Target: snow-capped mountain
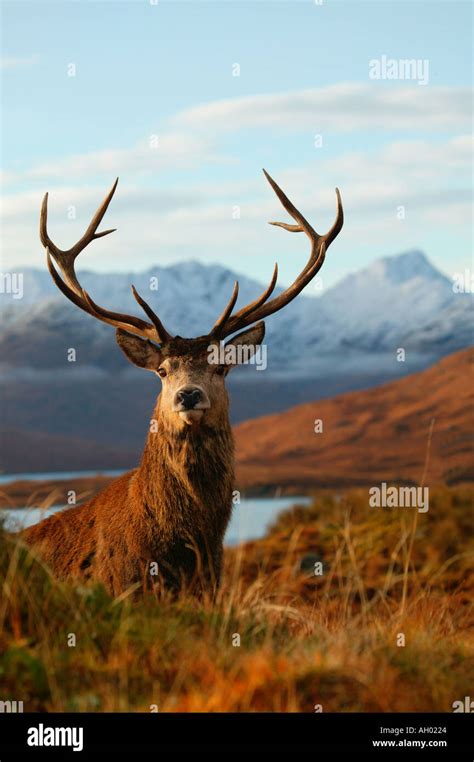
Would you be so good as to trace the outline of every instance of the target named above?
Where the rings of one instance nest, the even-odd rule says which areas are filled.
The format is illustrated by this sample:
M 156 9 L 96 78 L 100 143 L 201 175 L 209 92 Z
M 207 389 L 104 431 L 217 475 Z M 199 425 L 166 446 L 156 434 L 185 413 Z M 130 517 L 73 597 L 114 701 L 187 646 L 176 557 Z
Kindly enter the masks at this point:
M 301 295 L 281 312 L 267 320 L 268 369 L 272 375 L 307 376 L 321 368 L 330 375 L 346 373 L 358 363 L 370 364 L 375 358 L 381 369 L 385 362 L 392 363 L 397 348 L 402 347 L 412 354 L 413 363 L 406 366 L 405 372 L 472 343 L 471 295 L 454 293 L 451 281 L 434 268 L 422 252 L 413 251 L 378 260 L 368 267 L 346 277 L 319 298 Z M 67 349 L 73 346 L 83 368 L 95 366 L 107 371 L 122 369 L 125 362 L 118 349 L 113 349 L 112 329 L 80 312 L 58 293 L 47 272 L 27 268 L 23 272 L 23 298 L 16 300 L 5 294 L 0 300 L 3 330 L 0 336 L 0 355 L 2 368 L 64 369 Z M 205 265 L 192 261 L 166 267 L 156 267 L 141 273 L 103 273 L 81 272 L 81 282 L 97 302 L 111 309 L 141 314 L 129 288 L 132 283 L 155 310 L 171 332 L 185 336 L 208 332 L 229 299 L 234 281 L 239 279 L 240 291 L 238 306 L 251 301 L 262 291 L 262 284 L 217 265 Z
M 96 365 L 107 370 L 123 368 L 123 356 L 114 346 L 113 329 L 77 309 L 57 290 L 48 273 L 25 267 L 23 271 L 23 297 L 16 299 L 5 293 L 0 300 L 0 312 L 3 328 L 0 334 L 0 367 L 64 368 L 67 348 L 75 348 L 78 359 L 87 366 Z M 194 261 L 168 267 L 155 267 L 142 273 L 110 273 L 81 272 L 81 283 L 99 304 L 110 309 L 145 317 L 131 293 L 131 283 L 155 311 L 171 333 L 186 336 L 195 336 L 209 332 L 230 298 L 235 280 L 239 280 L 239 304 L 243 305 L 255 299 L 265 287 L 256 281 L 217 265 L 206 266 Z M 271 330 L 281 345 L 291 341 L 299 305 L 293 303 L 272 318 Z
M 337 349 L 341 345 L 366 352 L 392 349 L 395 344 L 408 336 L 416 333 L 454 307 L 458 310 L 460 304 L 468 305 L 471 300 L 460 298 L 466 295 L 454 294 L 451 282 L 432 266 L 424 254 L 417 250 L 396 256 L 380 259 L 367 268 L 345 278 L 323 295 L 316 304 L 306 301 L 302 307 L 302 319 L 309 328 L 305 337 L 305 343 L 310 346 L 314 344 L 325 351 Z M 325 318 L 317 325 L 315 318 L 319 312 Z M 463 307 L 458 315 L 462 319 Z

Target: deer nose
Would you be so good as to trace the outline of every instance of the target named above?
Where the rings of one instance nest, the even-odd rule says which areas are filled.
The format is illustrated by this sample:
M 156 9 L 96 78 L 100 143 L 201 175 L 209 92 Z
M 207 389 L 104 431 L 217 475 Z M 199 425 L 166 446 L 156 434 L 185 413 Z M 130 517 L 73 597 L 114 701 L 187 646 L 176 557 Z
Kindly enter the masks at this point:
M 193 409 L 196 405 L 202 401 L 202 391 L 198 388 L 187 387 L 189 388 L 180 389 L 176 394 L 175 400 L 176 404 L 183 408 L 187 410 Z

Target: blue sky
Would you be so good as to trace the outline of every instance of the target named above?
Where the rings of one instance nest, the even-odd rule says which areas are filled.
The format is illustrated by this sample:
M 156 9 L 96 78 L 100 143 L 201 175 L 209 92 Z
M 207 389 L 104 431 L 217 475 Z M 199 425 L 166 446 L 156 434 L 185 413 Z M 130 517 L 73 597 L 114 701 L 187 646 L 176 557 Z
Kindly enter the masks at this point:
M 193 258 L 219 263 L 265 281 L 278 258 L 282 284 L 290 281 L 307 260 L 306 239 L 266 225 L 267 219 L 287 219 L 262 176 L 261 166 L 268 170 L 320 233 L 333 224 L 335 184 L 341 188 L 347 223 L 330 253 L 322 275 L 325 286 L 379 257 L 419 247 L 448 275 L 472 266 L 470 171 L 471 7 L 468 2 L 296 2 L 147 2 L 15 2 L 2 2 L 2 71 L 3 269 L 45 264 L 37 233 L 38 210 L 43 192 L 50 190 L 50 233 L 64 249 L 79 237 L 92 212 L 118 174 L 121 180 L 105 226 L 119 228 L 116 234 L 93 244 L 82 255 L 77 268 L 131 270 Z M 420 85 L 416 79 L 370 79 L 370 61 L 382 58 L 428 61 L 429 82 Z

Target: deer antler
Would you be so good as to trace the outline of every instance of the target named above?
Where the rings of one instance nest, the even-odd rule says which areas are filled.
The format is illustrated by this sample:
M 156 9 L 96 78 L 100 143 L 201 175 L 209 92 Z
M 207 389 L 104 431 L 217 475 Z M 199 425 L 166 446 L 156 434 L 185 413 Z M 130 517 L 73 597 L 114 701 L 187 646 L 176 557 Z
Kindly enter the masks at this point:
M 117 178 L 108 194 L 96 212 L 84 234 L 76 244 L 67 250 L 63 250 L 56 246 L 49 237 L 47 229 L 48 199 L 48 193 L 45 194 L 42 204 L 40 218 L 40 238 L 46 250 L 48 268 L 55 283 L 65 296 L 79 308 L 96 318 L 106 323 L 159 343 L 164 343 L 173 338 L 166 330 L 158 317 L 144 300 L 140 296 L 132 284 L 132 291 L 135 298 L 152 322 L 150 323 L 140 318 L 123 313 L 118 313 L 104 309 L 94 302 L 81 286 L 75 272 L 74 264 L 75 260 L 82 250 L 92 241 L 114 232 L 115 228 L 97 233 L 97 229 L 104 216 L 115 192 L 118 182 Z M 53 264 L 51 254 L 58 266 L 63 277 L 62 279 Z
M 235 284 L 233 294 L 226 308 L 212 329 L 209 335 L 215 338 L 223 338 L 239 330 L 265 318 L 281 309 L 294 299 L 315 276 L 324 262 L 326 250 L 341 230 L 343 225 L 343 209 L 339 191 L 336 187 L 337 207 L 336 219 L 330 230 L 324 235 L 319 235 L 296 208 L 277 184 L 264 169 L 265 176 L 284 207 L 298 224 L 291 224 L 280 222 L 271 222 L 270 224 L 281 227 L 291 232 L 304 232 L 308 237 L 311 243 L 310 256 L 306 265 L 292 285 L 272 300 L 267 302 L 276 285 L 278 267 L 276 263 L 270 285 L 256 300 L 242 308 L 235 314 L 231 314 L 237 298 L 238 284 Z
M 68 299 L 85 312 L 104 322 L 160 344 L 172 340 L 172 335 L 167 332 L 159 318 L 132 286 L 132 294 L 152 323 L 131 315 L 110 311 L 96 304 L 82 287 L 75 272 L 74 263 L 81 251 L 92 241 L 112 233 L 115 229 L 97 232 L 98 227 L 104 216 L 115 192 L 118 182 L 118 177 L 97 211 L 84 234 L 76 244 L 67 250 L 62 250 L 53 243 L 47 232 L 48 192 L 43 199 L 40 218 L 40 238 L 46 250 L 48 268 L 56 285 Z M 293 218 L 297 224 L 274 222 L 269 223 L 292 232 L 304 232 L 311 241 L 310 256 L 307 263 L 293 284 L 272 300 L 267 301 L 274 290 L 277 281 L 278 267 L 276 263 L 270 284 L 257 299 L 232 314 L 238 295 L 238 285 L 236 281 L 230 300 L 208 335 L 212 339 L 221 339 L 278 311 L 291 302 L 314 277 L 324 262 L 326 249 L 339 233 L 343 225 L 343 209 L 339 191 L 336 187 L 337 207 L 336 221 L 325 235 L 319 235 L 296 208 L 269 174 L 263 170 L 268 181 L 284 207 Z M 62 278 L 53 264 L 51 255 L 59 268 Z

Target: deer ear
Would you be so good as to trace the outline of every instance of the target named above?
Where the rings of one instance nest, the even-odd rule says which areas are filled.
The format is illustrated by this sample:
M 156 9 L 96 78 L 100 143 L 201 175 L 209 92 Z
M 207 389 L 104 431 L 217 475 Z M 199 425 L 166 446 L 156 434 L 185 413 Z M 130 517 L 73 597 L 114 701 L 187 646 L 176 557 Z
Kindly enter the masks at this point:
M 254 356 L 262 342 L 265 334 L 265 323 L 261 321 L 248 329 L 235 336 L 226 343 L 224 348 L 225 352 L 226 365 L 233 367 L 240 364 L 245 364 Z
M 158 347 L 150 341 L 129 333 L 121 329 L 116 329 L 116 340 L 120 348 L 130 362 L 139 367 L 152 371 L 157 371 L 162 359 L 162 354 Z

